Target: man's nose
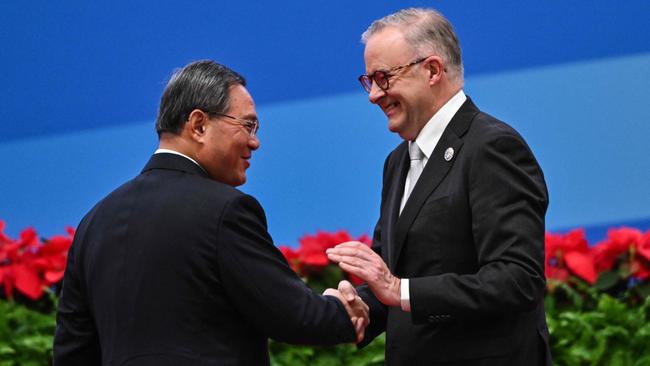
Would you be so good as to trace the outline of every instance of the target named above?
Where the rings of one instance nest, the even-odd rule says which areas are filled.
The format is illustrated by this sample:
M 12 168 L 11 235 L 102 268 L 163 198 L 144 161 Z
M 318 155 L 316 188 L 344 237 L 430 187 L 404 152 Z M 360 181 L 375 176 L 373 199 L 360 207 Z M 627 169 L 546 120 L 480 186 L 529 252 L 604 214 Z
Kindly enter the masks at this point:
M 376 82 L 372 81 L 371 89 L 368 95 L 369 101 L 374 104 L 377 104 L 380 98 L 384 96 L 386 92 L 378 86 Z
M 260 146 L 260 141 L 257 135 L 253 135 L 255 136 L 251 136 L 248 141 L 248 147 L 252 150 L 257 150 Z

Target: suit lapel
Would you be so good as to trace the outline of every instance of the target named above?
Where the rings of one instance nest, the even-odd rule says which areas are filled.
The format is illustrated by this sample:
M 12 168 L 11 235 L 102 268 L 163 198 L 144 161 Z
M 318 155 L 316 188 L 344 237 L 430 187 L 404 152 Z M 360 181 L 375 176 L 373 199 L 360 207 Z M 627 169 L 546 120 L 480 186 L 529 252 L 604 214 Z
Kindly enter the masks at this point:
M 468 98 L 451 120 L 440 139 L 426 165 L 413 190 L 395 224 L 393 247 L 390 252 L 392 257 L 389 261 L 389 268 L 394 271 L 408 232 L 424 203 L 440 184 L 450 170 L 461 150 L 463 143 L 462 137 L 468 129 L 473 118 L 479 111 L 469 98 Z M 453 157 L 449 160 L 444 159 L 445 151 L 449 148 L 453 149 Z M 402 192 L 404 185 L 405 178 L 402 178 Z M 400 202 L 398 200 L 396 204 L 398 211 Z
M 409 166 L 409 158 L 408 154 L 407 143 L 402 143 L 395 152 L 396 156 L 396 163 L 395 167 L 390 169 L 389 173 L 391 177 L 390 188 L 386 198 L 387 200 L 386 226 L 385 233 L 388 243 L 385 247 L 387 250 L 387 256 L 383 259 L 388 263 L 388 267 L 392 269 L 392 261 L 394 249 L 392 243 L 394 243 L 396 225 L 399 215 L 399 209 L 404 189 L 405 181 Z

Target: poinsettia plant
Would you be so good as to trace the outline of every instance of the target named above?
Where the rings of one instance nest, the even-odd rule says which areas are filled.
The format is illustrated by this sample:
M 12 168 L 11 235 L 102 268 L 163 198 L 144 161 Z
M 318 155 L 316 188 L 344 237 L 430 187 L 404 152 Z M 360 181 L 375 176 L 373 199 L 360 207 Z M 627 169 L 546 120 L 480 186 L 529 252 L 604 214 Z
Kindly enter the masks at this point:
M 577 229 L 565 234 L 546 233 L 545 268 L 549 291 L 554 292 L 557 287 L 562 284 L 577 285 L 576 281 L 583 281 L 599 290 L 619 298 L 623 296 L 636 296 L 639 301 L 650 295 L 650 285 L 647 281 L 650 277 L 650 230 L 644 233 L 638 229 L 624 227 L 610 229 L 605 239 L 591 246 L 587 242 L 584 229 Z
M 564 234 L 546 233 L 545 269 L 548 286 L 545 305 L 551 340 L 552 353 L 558 364 L 573 365 L 650 365 L 650 352 L 646 346 L 650 337 L 650 230 L 646 232 L 630 228 L 610 229 L 605 239 L 591 246 L 581 228 Z M 68 227 L 65 234 L 41 239 L 33 228 L 24 229 L 16 240 L 4 234 L 5 223 L 0 220 L 0 332 L 0 360 L 13 360 L 6 365 L 43 364 L 51 363 L 51 348 L 55 322 L 54 318 L 55 292 L 50 290 L 60 285 L 63 275 L 67 256 L 74 234 L 74 229 Z M 362 280 L 345 273 L 327 259 L 325 250 L 343 242 L 357 240 L 370 246 L 371 238 L 364 234 L 355 239 L 345 230 L 330 233 L 321 231 L 300 238 L 298 248 L 281 245 L 280 249 L 293 269 L 316 291 L 336 286 L 341 279 L 348 279 L 357 286 Z M 274 366 L 297 365 L 333 365 L 348 364 L 371 366 L 384 364 L 385 337 L 380 336 L 361 351 L 349 344 L 330 347 L 292 346 L 279 342 L 270 341 L 271 361 Z
M 342 272 L 337 265 L 329 260 L 326 254 L 326 250 L 344 242 L 355 240 L 370 246 L 373 240 L 367 235 L 361 235 L 355 239 L 346 230 L 340 230 L 333 233 L 319 231 L 314 235 L 305 235 L 299 239 L 299 245 L 297 249 L 294 249 L 285 245 L 278 247 L 289 263 L 292 269 L 311 287 L 317 291 L 322 291 L 328 287 L 336 287 L 339 281 L 345 279 L 349 280 L 353 285 L 360 285 L 363 281 L 354 275 Z
M 66 235 L 56 235 L 46 239 L 41 239 L 33 228 L 24 229 L 20 234 L 18 239 L 13 239 L 6 235 L 4 231 L 5 225 L 4 221 L 0 220 L 0 287 L 4 288 L 3 296 L 8 299 L 13 299 L 16 291 L 31 301 L 36 301 L 42 297 L 46 289 L 57 284 L 62 280 L 65 268 L 68 250 L 71 246 L 74 233 L 74 229 L 70 227 L 66 228 Z
M 545 272 L 548 282 L 548 289 L 552 294 L 559 285 L 570 285 L 580 287 L 579 282 L 620 297 L 620 292 L 635 289 L 643 298 L 650 294 L 650 285 L 647 281 L 650 277 L 650 230 L 644 233 L 638 229 L 624 227 L 610 229 L 607 238 L 593 245 L 588 244 L 584 229 L 578 229 L 562 234 L 547 232 L 545 238 Z M 318 289 L 336 285 L 339 279 L 347 278 L 356 286 L 363 281 L 354 275 L 342 273 L 335 264 L 329 261 L 325 253 L 327 249 L 346 241 L 354 240 L 346 230 L 340 230 L 333 233 L 320 231 L 313 235 L 306 235 L 299 239 L 299 245 L 297 249 L 286 246 L 280 246 L 281 251 L 294 270 L 310 285 L 316 283 Z M 368 235 L 361 235 L 357 240 L 370 245 L 372 240 Z

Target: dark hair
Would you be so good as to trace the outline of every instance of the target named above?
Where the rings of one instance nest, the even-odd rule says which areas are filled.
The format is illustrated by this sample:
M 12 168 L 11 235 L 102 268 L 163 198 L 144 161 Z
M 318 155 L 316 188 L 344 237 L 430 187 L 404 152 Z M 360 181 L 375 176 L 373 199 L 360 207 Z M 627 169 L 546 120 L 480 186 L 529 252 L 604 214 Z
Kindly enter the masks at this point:
M 245 79 L 236 72 L 225 66 L 210 60 L 199 60 L 191 63 L 176 71 L 168 82 L 162 95 L 156 125 L 156 130 L 159 136 L 164 132 L 178 134 L 192 111 L 198 109 L 211 113 L 226 113 L 229 107 L 229 88 L 233 85 L 246 85 Z

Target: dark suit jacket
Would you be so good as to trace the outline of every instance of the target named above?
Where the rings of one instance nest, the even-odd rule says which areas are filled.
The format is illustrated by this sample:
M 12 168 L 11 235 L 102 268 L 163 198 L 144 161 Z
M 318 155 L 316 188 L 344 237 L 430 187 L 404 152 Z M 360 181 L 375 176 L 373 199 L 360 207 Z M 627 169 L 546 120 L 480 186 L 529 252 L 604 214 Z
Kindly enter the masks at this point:
M 255 199 L 233 188 L 210 179 L 202 169 L 187 159 L 173 154 L 155 154 L 139 176 L 115 190 L 93 208 L 80 223 L 69 255 L 57 316 L 57 326 L 54 344 L 54 365 L 68 366 L 77 365 L 269 365 L 268 337 L 284 342 L 330 344 L 355 341 L 354 329 L 342 304 L 333 297 L 316 295 L 295 275 L 267 232 L 265 214 Z
M 387 334 L 386 359 L 388 365 L 551 365 L 543 303 L 545 285 L 544 270 L 544 218 L 548 202 L 548 196 L 542 172 L 531 151 L 519 134 L 509 126 L 482 112 L 468 99 L 452 119 L 434 150 L 401 214 L 399 208 L 409 163 L 407 142 L 403 142 L 388 156 L 384 168 L 381 213 L 375 232 L 373 247 L 383 258 L 393 274 L 400 278 L 409 278 L 411 312 L 403 312 L 400 307 L 384 307 L 365 286 L 359 290 L 371 307 L 371 321 L 363 345 L 385 330 Z M 448 162 L 444 157 L 447 148 L 453 148 L 453 157 Z

